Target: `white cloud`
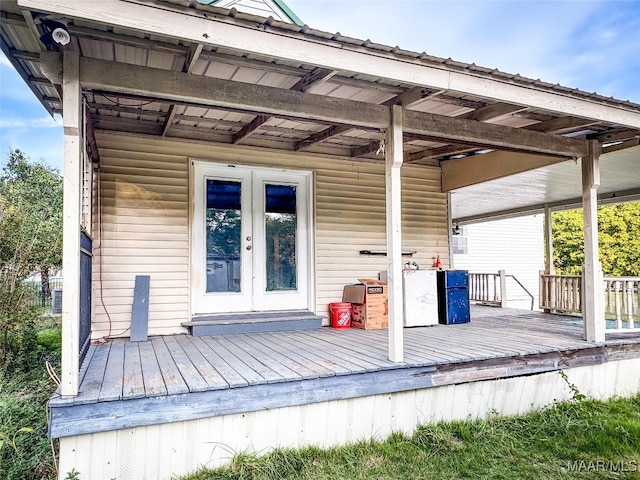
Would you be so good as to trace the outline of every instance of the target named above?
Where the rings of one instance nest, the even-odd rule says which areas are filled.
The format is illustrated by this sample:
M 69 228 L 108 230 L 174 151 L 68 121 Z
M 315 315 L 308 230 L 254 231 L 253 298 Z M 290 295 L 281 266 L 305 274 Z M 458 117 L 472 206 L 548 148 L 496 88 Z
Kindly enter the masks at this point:
M 46 116 L 48 117 L 32 118 L 0 118 L 0 128 L 7 129 L 39 128 L 55 128 L 62 127 L 62 119 L 58 116 L 54 117 Z
M 4 54 L 3 52 L 0 52 L 0 66 L 4 67 L 8 67 L 13 69 L 13 65 L 11 63 Z

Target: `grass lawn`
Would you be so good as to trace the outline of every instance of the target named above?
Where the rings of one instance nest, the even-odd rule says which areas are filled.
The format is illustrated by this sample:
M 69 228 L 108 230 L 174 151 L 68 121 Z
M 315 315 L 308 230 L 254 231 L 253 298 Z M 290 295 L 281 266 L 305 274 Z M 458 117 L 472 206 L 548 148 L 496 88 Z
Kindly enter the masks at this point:
M 576 400 L 557 404 L 546 409 L 519 417 L 495 417 L 485 420 L 472 420 L 421 426 L 411 436 L 395 434 L 383 441 L 364 441 L 344 447 L 331 449 L 307 448 L 299 450 L 277 450 L 268 455 L 260 457 L 244 454 L 237 455 L 229 468 L 200 471 L 181 480 L 300 479 L 352 479 L 356 480 L 411 479 L 602 479 L 640 478 L 640 395 L 630 399 L 617 399 L 607 402 L 583 399 L 579 392 L 575 391 Z

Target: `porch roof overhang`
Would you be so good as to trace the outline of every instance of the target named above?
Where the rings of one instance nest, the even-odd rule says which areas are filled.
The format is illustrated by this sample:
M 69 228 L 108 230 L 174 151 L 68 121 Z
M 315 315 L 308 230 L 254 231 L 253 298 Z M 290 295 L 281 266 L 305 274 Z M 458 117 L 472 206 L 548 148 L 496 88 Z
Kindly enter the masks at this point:
M 536 210 L 545 204 L 564 205 L 580 198 L 580 171 L 574 160 L 587 154 L 587 140 L 595 138 L 603 144 L 601 192 L 610 198 L 635 198 L 640 190 L 640 105 L 480 67 L 417 53 L 251 15 L 183 0 L 74 2 L 51 0 L 2 1 L 0 35 L 2 49 L 48 111 L 61 114 L 62 61 L 59 53 L 48 51 L 39 39 L 45 17 L 66 23 L 72 41 L 64 49 L 77 51 L 81 57 L 80 80 L 87 103 L 88 118 L 93 129 L 254 146 L 353 160 L 384 162 L 378 147 L 390 120 L 390 105 L 402 105 L 404 163 L 426 168 L 443 166 L 443 189 L 452 191 L 453 218 L 464 221 Z

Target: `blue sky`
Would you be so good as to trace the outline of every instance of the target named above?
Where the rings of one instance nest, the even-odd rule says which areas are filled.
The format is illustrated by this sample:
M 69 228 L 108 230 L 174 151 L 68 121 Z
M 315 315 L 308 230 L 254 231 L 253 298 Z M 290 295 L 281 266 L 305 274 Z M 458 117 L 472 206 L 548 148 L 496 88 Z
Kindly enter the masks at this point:
M 287 5 L 307 24 L 317 29 L 394 46 L 493 68 L 616 98 L 640 103 L 640 1 L 543 1 L 456 1 L 286 0 Z M 5 165 L 9 149 L 18 148 L 24 151 L 34 160 L 42 160 L 55 167 L 62 169 L 63 146 L 61 119 L 50 117 L 2 54 L 0 54 L 0 166 Z

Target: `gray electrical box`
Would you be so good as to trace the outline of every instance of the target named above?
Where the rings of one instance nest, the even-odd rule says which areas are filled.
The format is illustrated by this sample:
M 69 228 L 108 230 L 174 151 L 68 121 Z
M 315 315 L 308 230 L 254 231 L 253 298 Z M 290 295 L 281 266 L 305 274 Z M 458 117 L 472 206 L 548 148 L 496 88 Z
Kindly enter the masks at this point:
M 52 314 L 57 315 L 62 315 L 62 290 L 63 289 L 59 288 L 52 291 Z

